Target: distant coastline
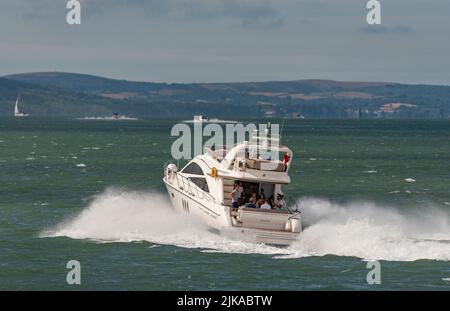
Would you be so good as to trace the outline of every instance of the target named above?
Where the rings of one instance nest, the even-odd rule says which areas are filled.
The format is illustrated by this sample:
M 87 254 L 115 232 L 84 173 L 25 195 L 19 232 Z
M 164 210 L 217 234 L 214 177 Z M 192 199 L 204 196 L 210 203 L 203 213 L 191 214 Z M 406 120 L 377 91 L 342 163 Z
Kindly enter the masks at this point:
M 177 118 L 188 119 L 201 114 L 232 120 L 239 116 L 250 118 L 278 118 L 335 119 L 450 119 L 450 86 L 417 85 L 383 82 L 343 82 L 327 80 L 307 80 L 287 81 L 189 84 L 140 82 L 111 79 L 90 75 L 54 72 L 42 72 L 11 75 L 0 78 L 0 116 L 10 115 L 13 103 L 20 92 L 26 112 L 34 116 L 47 116 L 52 117 L 63 116 L 80 118 L 87 116 L 107 116 L 116 111 L 132 118 L 138 117 L 153 118 Z

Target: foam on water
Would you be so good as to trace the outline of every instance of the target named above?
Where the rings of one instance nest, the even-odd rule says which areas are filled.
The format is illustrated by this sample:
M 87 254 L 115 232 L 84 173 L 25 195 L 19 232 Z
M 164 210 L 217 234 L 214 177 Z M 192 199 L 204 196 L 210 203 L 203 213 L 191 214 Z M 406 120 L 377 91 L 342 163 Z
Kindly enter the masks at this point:
M 300 240 L 290 247 L 292 253 L 282 257 L 287 258 L 315 255 L 322 256 L 328 254 L 343 256 L 354 256 L 366 259 L 374 259 L 394 261 L 410 261 L 422 259 L 442 260 L 446 261 L 450 260 L 450 212 L 431 206 L 413 207 L 401 210 L 390 207 L 383 207 L 370 202 L 356 202 L 343 205 L 333 204 L 327 200 L 311 198 L 302 198 L 301 203 L 305 228 Z
M 172 245 L 188 248 L 198 248 L 206 252 L 251 253 L 274 255 L 274 258 L 295 258 L 311 256 L 323 256 L 328 254 L 394 261 L 411 261 L 421 259 L 450 261 L 450 211 L 429 206 L 400 209 L 384 207 L 368 202 L 357 202 L 340 205 L 332 203 L 325 199 L 303 198 L 299 199 L 305 227 L 300 240 L 288 248 L 281 248 L 235 240 L 229 237 L 212 233 L 205 226 L 186 215 L 175 213 L 171 207 L 167 197 L 163 194 L 151 192 L 147 193 L 110 189 L 94 198 L 89 205 L 77 216 L 60 224 L 53 230 L 42 232 L 41 237 L 65 236 L 76 239 L 91 239 L 104 242 L 119 242 L 146 241 L 157 244 Z
M 202 224 L 189 216 L 174 212 L 167 196 L 153 191 L 148 193 L 128 191 L 117 189 L 108 189 L 102 194 L 94 198 L 88 207 L 83 210 L 79 215 L 62 223 L 55 229 L 43 232 L 40 237 L 48 237 L 65 236 L 76 239 L 90 239 L 105 242 L 121 242 L 146 241 L 158 244 L 173 245 L 188 248 L 197 248 L 222 252 L 243 253 L 282 254 L 283 250 L 275 247 L 234 240 L 211 232 Z

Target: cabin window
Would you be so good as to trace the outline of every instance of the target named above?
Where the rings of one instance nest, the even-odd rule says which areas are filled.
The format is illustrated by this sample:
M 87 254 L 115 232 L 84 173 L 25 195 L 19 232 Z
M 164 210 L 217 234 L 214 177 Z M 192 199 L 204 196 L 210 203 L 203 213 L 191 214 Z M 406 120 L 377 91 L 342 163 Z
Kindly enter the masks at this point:
M 190 163 L 182 172 L 188 174 L 198 175 L 202 175 L 203 176 L 204 174 L 200 166 L 197 164 L 193 162 L 194 163 Z
M 196 185 L 203 190 L 207 192 L 209 192 L 209 190 L 207 182 L 205 178 L 199 178 L 189 177 L 190 180 Z

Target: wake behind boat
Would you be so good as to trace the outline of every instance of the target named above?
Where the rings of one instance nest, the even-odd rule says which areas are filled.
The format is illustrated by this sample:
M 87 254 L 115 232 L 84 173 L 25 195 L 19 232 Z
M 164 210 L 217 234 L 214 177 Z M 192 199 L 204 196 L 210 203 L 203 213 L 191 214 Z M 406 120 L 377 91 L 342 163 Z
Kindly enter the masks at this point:
M 244 141 L 229 148 L 207 149 L 205 154 L 198 156 L 191 160 L 180 172 L 175 164 L 166 165 L 163 179 L 173 206 L 181 212 L 192 215 L 202 221 L 210 227 L 242 239 L 262 243 L 278 245 L 288 245 L 298 239 L 302 230 L 300 214 L 298 210 L 293 211 L 286 206 L 281 187 L 290 183 L 290 178 L 288 173 L 293 155 L 291 150 L 285 146 L 265 146 L 268 153 L 276 151 L 278 159 L 271 158 L 259 153 L 259 145 L 252 142 Z

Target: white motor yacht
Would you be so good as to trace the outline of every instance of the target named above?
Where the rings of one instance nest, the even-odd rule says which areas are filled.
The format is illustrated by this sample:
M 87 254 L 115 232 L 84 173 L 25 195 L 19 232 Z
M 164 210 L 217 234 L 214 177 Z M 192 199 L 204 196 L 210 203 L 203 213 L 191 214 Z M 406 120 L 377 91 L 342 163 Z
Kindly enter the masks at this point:
M 251 142 L 244 141 L 229 148 L 219 147 L 212 149 L 205 148 L 205 154 L 197 156 L 179 171 L 174 163 L 166 165 L 163 180 L 166 186 L 172 204 L 177 210 L 195 217 L 221 233 L 230 234 L 235 238 L 261 243 L 277 245 L 289 245 L 294 241 L 298 239 L 302 230 L 299 208 L 290 209 L 284 202 L 281 186 L 291 183 L 288 173 L 292 162 L 293 152 L 285 146 L 275 146 L 265 145 L 266 153 L 258 151 L 261 146 Z M 262 209 L 259 204 L 248 203 L 251 197 L 258 199 L 261 204 L 261 198 L 267 198 L 272 205 L 271 209 L 266 205 Z M 236 199 L 236 193 L 232 191 L 240 188 L 241 198 Z M 273 154 L 277 154 L 278 158 L 273 158 Z
M 194 116 L 192 120 L 186 120 L 182 122 L 189 123 L 199 123 L 203 124 L 210 123 L 220 123 L 233 124 L 237 123 L 237 121 L 229 120 L 223 120 L 216 118 L 209 118 L 203 115 L 194 115 Z

